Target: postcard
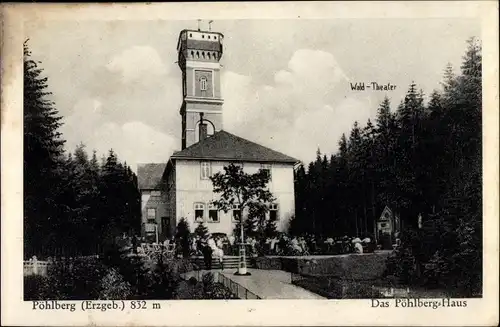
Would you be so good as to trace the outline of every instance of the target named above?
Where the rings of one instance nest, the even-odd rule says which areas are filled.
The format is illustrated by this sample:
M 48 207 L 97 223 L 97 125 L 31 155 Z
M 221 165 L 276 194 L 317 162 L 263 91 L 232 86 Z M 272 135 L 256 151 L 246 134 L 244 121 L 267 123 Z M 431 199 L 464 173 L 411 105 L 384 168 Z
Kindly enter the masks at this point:
M 116 4 L 2 4 L 2 325 L 109 326 L 422 325 L 497 325 L 498 317 L 498 2 L 252 2 Z

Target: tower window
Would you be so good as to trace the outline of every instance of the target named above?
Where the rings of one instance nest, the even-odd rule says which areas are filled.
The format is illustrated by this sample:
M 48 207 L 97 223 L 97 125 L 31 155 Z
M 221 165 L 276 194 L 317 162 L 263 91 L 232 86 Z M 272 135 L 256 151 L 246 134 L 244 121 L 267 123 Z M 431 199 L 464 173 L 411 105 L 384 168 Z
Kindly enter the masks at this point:
M 208 39 L 210 39 L 210 36 L 208 36 Z
M 192 37 L 192 33 L 190 33 L 189 36 Z
M 214 36 L 214 40 L 218 39 L 216 38 L 218 37 Z
M 207 53 L 207 54 L 208 59 L 212 58 L 211 57 L 210 53 Z
M 202 91 L 206 91 L 207 89 L 207 78 L 204 76 L 203 75 L 200 79 L 200 90 Z

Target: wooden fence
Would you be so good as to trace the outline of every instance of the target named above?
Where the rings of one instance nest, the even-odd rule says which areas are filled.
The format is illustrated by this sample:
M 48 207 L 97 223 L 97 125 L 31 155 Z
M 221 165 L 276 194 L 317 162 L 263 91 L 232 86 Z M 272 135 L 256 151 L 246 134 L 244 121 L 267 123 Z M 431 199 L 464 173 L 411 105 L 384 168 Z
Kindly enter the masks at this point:
M 48 261 L 29 260 L 23 262 L 23 272 L 24 276 L 31 275 L 39 275 L 46 276 L 48 273 L 48 269 L 49 267 L 52 263 Z
M 23 276 L 32 275 L 38 275 L 47 276 L 50 266 L 56 262 L 54 261 L 47 261 L 34 259 L 30 259 L 23 262 Z M 76 259 L 88 259 L 99 258 L 99 255 L 94 255 L 90 256 L 81 256 L 73 258 L 65 258 L 63 257 L 59 259 L 60 261 L 67 262 L 71 265 L 72 261 Z

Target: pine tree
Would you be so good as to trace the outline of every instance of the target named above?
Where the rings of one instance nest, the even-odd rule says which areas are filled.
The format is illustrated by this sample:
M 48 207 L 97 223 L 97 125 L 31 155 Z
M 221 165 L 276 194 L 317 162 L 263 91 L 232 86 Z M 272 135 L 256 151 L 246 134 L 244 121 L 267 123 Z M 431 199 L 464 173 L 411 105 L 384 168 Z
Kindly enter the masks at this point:
M 48 87 L 48 78 L 43 76 L 43 69 L 33 60 L 26 40 L 24 44 L 24 95 L 23 99 L 24 125 L 24 208 L 25 256 L 30 256 L 34 254 L 41 255 L 44 249 L 49 251 L 47 241 L 43 236 L 52 233 L 53 222 L 59 219 L 61 208 L 55 200 L 59 193 L 61 168 L 64 164 L 63 153 L 64 141 L 60 132 L 58 131 L 62 124 L 58 111 L 51 99 L 51 93 L 47 91 Z
M 208 229 L 203 222 L 200 222 L 197 227 L 196 227 L 194 232 L 196 236 L 203 240 L 207 238 L 209 234 Z

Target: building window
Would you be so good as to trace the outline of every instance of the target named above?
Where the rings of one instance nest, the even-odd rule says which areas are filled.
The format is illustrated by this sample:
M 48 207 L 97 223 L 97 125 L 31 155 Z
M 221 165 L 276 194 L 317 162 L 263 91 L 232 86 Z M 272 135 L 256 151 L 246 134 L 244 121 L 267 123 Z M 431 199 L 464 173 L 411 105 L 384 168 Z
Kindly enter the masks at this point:
M 209 179 L 211 175 L 211 166 L 210 162 L 201 162 L 200 166 L 201 170 L 201 179 Z
M 232 212 L 232 220 L 235 222 L 237 222 L 241 220 L 241 210 L 239 205 L 233 205 Z
M 269 177 L 269 181 L 273 180 L 272 179 L 272 173 L 271 175 L 272 170 L 272 166 L 269 164 L 261 164 L 261 169 L 264 170 L 268 171 Z
M 219 211 L 215 205 L 211 204 L 209 206 L 209 210 L 208 221 L 211 222 L 217 223 L 220 222 L 219 217 Z
M 276 204 L 270 204 L 269 209 L 269 216 L 271 220 L 278 220 L 278 205 Z
M 156 191 L 151 191 L 151 196 L 161 196 L 161 191 L 160 191 L 154 190 Z
M 206 91 L 207 89 L 207 78 L 204 76 L 203 75 L 200 79 L 200 90 L 202 91 Z
M 204 213 L 205 205 L 202 203 L 195 203 L 194 207 L 195 221 L 196 222 L 202 222 L 204 219 Z
M 156 209 L 154 208 L 148 208 L 147 211 L 147 219 L 148 223 L 152 223 L 156 222 Z

